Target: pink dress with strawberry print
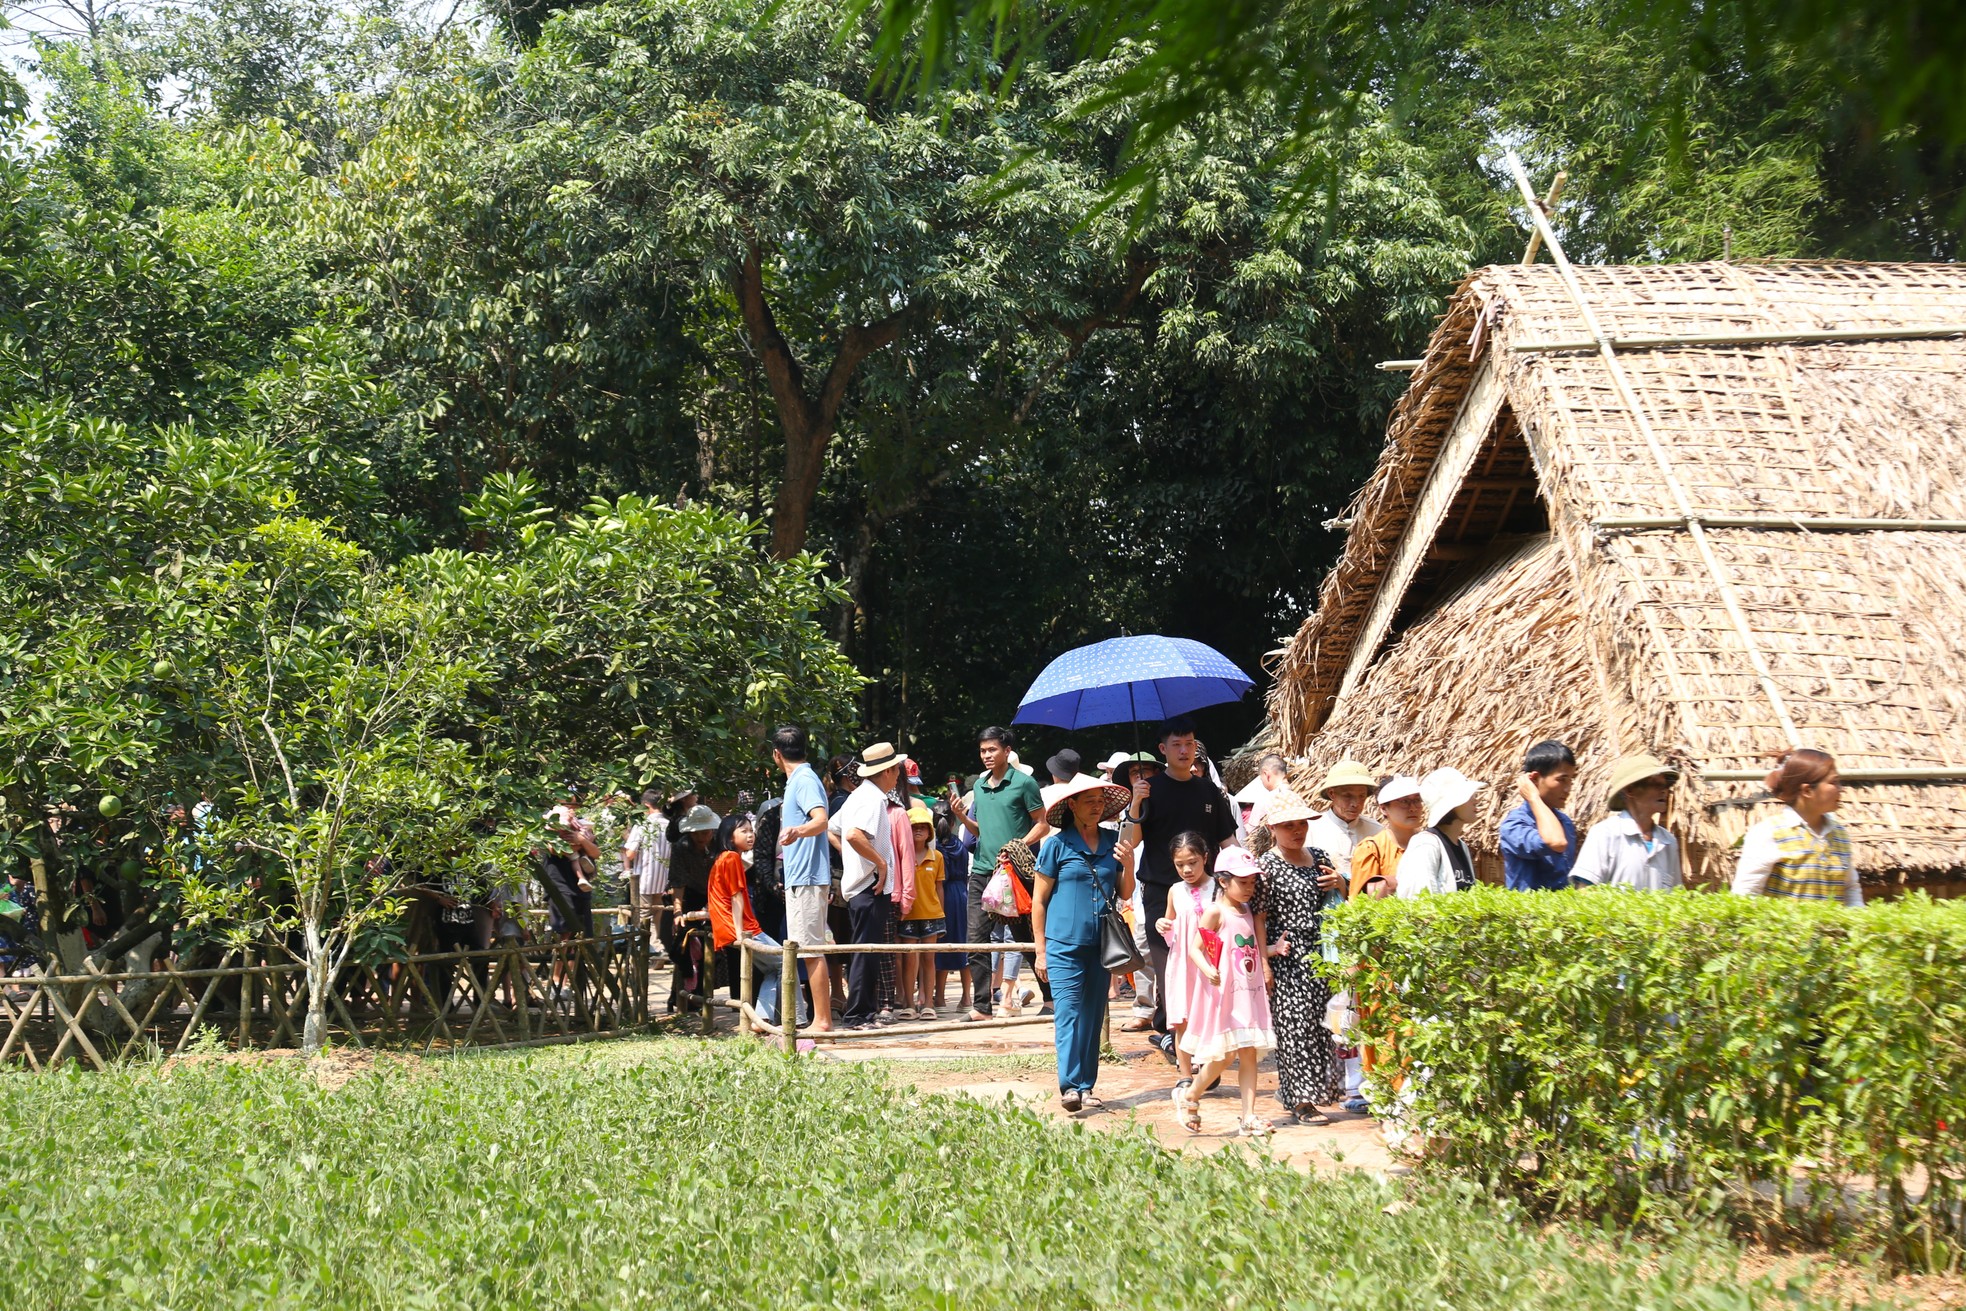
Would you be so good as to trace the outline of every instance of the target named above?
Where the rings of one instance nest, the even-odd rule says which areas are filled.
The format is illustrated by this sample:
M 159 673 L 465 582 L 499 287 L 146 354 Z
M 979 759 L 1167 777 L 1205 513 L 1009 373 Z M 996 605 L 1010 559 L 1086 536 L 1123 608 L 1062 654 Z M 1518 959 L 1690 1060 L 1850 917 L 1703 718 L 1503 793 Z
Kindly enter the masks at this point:
M 1221 910 L 1220 937 L 1223 945 L 1219 961 L 1221 984 L 1212 986 L 1196 968 L 1186 1028 L 1180 1040 L 1181 1048 L 1200 1064 L 1217 1060 L 1243 1049 L 1271 1050 L 1276 1044 L 1254 921 L 1247 908 L 1238 910 L 1225 896 L 1217 900 Z

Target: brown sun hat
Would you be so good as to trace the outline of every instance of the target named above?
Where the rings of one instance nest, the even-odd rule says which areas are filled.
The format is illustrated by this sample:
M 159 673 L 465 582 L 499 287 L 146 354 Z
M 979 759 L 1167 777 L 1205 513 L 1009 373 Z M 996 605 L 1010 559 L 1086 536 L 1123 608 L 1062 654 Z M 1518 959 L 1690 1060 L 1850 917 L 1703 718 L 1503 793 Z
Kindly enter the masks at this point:
M 1318 812 L 1293 790 L 1280 788 L 1272 797 L 1260 816 L 1264 825 L 1273 827 L 1278 824 L 1302 820 L 1307 821 L 1315 818 Z
M 1062 828 L 1071 822 L 1069 801 L 1072 797 L 1091 791 L 1100 791 L 1106 796 L 1102 820 L 1115 818 L 1131 803 L 1131 789 L 1106 782 L 1096 776 L 1082 774 L 1067 783 L 1053 785 L 1041 790 L 1041 797 L 1044 804 L 1046 821 L 1054 828 Z
M 1669 785 L 1678 780 L 1680 772 L 1651 754 L 1642 753 L 1620 758 L 1611 765 L 1607 809 L 1620 811 L 1625 805 L 1624 790 L 1631 785 L 1653 777 L 1663 777 Z

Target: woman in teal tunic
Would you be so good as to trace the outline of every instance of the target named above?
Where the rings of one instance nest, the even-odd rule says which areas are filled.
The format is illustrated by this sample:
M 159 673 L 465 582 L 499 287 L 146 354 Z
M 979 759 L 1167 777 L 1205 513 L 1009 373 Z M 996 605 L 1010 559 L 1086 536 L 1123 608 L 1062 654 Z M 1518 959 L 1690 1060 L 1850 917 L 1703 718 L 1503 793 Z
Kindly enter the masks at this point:
M 1039 976 L 1051 986 L 1061 1106 L 1069 1112 L 1078 1112 L 1096 1082 L 1110 978 L 1101 961 L 1100 926 L 1103 913 L 1131 898 L 1134 885 L 1134 852 L 1131 840 L 1122 843 L 1115 832 L 1100 827 L 1102 821 L 1118 815 L 1131 801 L 1131 791 L 1084 776 L 1046 790 L 1046 820 L 1056 831 L 1043 842 L 1037 858 L 1032 920 Z

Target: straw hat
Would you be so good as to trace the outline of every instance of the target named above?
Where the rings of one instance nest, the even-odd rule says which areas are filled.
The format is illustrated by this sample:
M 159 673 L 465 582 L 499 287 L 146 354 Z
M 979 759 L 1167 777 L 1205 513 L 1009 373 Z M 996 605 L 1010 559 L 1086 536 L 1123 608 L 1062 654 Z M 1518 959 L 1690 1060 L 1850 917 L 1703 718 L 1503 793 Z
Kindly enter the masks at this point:
M 721 819 L 709 806 L 700 804 L 695 806 L 683 817 L 678 826 L 679 831 L 686 834 L 698 832 L 716 830 L 721 824 Z
M 1454 810 L 1486 788 L 1486 784 L 1469 778 L 1453 767 L 1444 767 L 1427 774 L 1420 784 L 1420 793 L 1427 815 L 1427 825 L 1431 827 L 1438 824 Z
M 1410 776 L 1396 775 L 1387 781 L 1379 790 L 1376 796 L 1377 801 L 1382 805 L 1405 798 L 1422 796 L 1420 781 Z
M 1214 873 L 1217 878 L 1238 877 L 1256 877 L 1261 871 L 1257 858 L 1247 850 L 1239 846 L 1228 846 L 1219 851 L 1214 863 Z
M 1624 791 L 1631 785 L 1653 777 L 1663 777 L 1669 785 L 1679 780 L 1679 772 L 1654 756 L 1644 752 L 1624 757 L 1614 762 L 1610 771 L 1608 809 L 1619 810 L 1625 807 Z
M 858 774 L 862 779 L 870 779 L 905 762 L 891 743 L 879 742 L 868 747 L 861 753 Z
M 1365 766 L 1357 762 L 1348 760 L 1339 762 L 1332 767 L 1316 790 L 1316 796 L 1327 797 L 1334 788 L 1349 786 L 1363 786 L 1369 789 L 1378 788 L 1377 779 Z
M 1105 806 L 1101 817 L 1102 821 L 1116 817 L 1131 803 L 1131 793 L 1127 788 L 1105 782 L 1097 777 L 1082 774 L 1068 782 L 1052 785 L 1041 790 L 1041 799 L 1046 808 L 1045 815 L 1047 822 L 1055 828 L 1062 828 L 1071 822 L 1069 801 L 1072 797 L 1091 791 L 1104 792 Z
M 1261 817 L 1262 823 L 1272 828 L 1279 824 L 1302 820 L 1306 821 L 1316 818 L 1317 812 L 1294 791 L 1286 788 L 1280 788 L 1273 795 Z

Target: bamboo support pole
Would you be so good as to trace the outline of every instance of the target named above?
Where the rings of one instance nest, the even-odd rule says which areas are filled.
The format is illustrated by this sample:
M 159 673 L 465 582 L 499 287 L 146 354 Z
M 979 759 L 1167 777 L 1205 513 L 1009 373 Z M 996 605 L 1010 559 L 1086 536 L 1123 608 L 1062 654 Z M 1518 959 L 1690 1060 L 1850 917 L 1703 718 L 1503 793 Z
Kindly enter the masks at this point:
M 1542 211 L 1545 217 L 1553 216 L 1567 178 L 1567 172 L 1559 171 L 1553 179 L 1550 189 L 1541 203 Z M 1534 264 L 1542 241 L 1541 229 L 1533 229 L 1520 264 L 1527 265 Z
M 1681 335 L 1677 336 L 1604 338 L 1602 343 L 1620 352 L 1666 349 L 1706 349 L 1736 347 L 1854 343 L 1944 339 L 1966 335 L 1966 325 L 1927 324 L 1903 327 L 1837 330 L 1790 330 L 1758 333 L 1746 332 Z M 1510 347 L 1513 354 L 1573 353 L 1599 350 L 1599 339 L 1517 343 Z
M 791 941 L 784 944 L 780 953 L 780 977 L 779 1030 L 782 1036 L 783 1051 L 789 1056 L 797 1053 L 797 1014 L 799 995 L 799 980 L 796 966 L 801 950 L 799 942 Z
M 812 1041 L 877 1040 L 888 1038 L 908 1038 L 926 1034 L 975 1031 L 1010 1027 L 1054 1024 L 1054 1015 L 1039 1015 L 973 1021 L 965 1020 L 910 1025 L 900 1024 L 872 1030 L 853 1030 L 839 1029 L 823 1032 L 811 1032 L 806 1035 Z
M 702 1032 L 704 1036 L 712 1036 L 715 1032 L 715 1008 L 713 1001 L 717 984 L 717 954 L 712 937 L 706 937 L 703 944 L 703 963 L 700 979 L 702 990 Z
M 1946 519 L 1907 519 L 1818 516 L 1734 515 L 1699 513 L 1694 517 L 1707 528 L 1742 528 L 1777 531 L 1828 532 L 1966 532 L 1966 520 Z M 1601 531 L 1615 531 L 1684 528 L 1688 520 L 1677 516 L 1624 516 L 1595 519 L 1590 526 Z
M 251 1048 L 251 1017 L 253 1001 L 253 975 L 248 973 L 240 976 L 240 1014 L 238 1044 L 241 1051 Z M 249 968 L 254 964 L 255 950 L 249 945 L 243 949 L 243 961 Z

